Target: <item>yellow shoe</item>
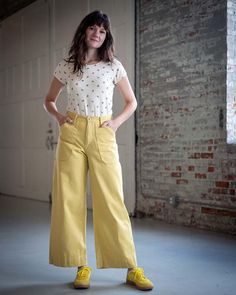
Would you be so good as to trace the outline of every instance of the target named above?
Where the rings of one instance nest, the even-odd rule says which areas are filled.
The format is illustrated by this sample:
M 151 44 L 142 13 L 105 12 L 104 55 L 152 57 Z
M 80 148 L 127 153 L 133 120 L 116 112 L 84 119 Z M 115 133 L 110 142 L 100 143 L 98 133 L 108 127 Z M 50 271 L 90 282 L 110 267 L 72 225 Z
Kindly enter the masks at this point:
M 87 266 L 82 266 L 77 272 L 76 279 L 75 277 L 74 284 L 74 288 L 77 289 L 86 289 L 90 287 L 90 278 L 92 269 L 91 268 Z
M 144 270 L 142 268 L 136 267 L 128 272 L 126 280 L 127 285 L 128 284 L 135 285 L 137 289 L 145 291 L 150 290 L 152 290 L 154 286 L 152 282 L 147 278 L 146 278 L 144 274 Z

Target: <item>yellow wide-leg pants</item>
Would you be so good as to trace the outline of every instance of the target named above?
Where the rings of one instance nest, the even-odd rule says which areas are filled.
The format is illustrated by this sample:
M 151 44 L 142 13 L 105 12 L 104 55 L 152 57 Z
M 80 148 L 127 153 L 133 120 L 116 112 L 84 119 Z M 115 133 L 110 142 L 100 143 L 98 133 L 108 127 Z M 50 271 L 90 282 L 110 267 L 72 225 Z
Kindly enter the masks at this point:
M 137 266 L 135 248 L 133 240 L 131 225 L 128 213 L 124 203 L 121 165 L 120 165 L 115 133 L 110 127 L 101 127 L 102 123 L 112 117 L 86 117 L 80 116 L 72 112 L 66 112 L 73 119 L 73 124 L 65 123 L 60 127 L 60 133 L 55 156 L 53 177 L 52 196 L 51 228 L 50 235 L 49 263 L 58 266 L 67 267 L 87 265 L 86 238 L 86 223 L 87 217 L 86 194 L 86 184 L 88 170 L 90 174 L 91 189 L 93 204 L 93 221 L 96 255 L 96 262 L 97 268 L 129 268 Z

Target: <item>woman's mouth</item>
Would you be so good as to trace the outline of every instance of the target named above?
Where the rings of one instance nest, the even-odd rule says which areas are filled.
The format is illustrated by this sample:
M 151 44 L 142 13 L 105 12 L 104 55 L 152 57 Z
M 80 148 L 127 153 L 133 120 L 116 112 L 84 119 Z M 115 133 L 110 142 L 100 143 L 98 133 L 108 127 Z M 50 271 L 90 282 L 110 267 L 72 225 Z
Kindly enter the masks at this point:
M 92 41 L 99 42 L 99 40 L 92 38 L 91 39 Z

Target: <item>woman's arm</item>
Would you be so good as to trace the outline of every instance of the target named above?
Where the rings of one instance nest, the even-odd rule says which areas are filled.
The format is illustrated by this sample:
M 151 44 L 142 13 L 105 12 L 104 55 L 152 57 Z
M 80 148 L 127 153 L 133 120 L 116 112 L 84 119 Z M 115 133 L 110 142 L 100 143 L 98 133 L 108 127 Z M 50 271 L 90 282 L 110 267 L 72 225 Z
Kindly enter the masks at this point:
M 60 82 L 57 78 L 53 77 L 49 90 L 45 98 L 44 105 L 45 110 L 55 117 L 55 118 L 58 122 L 60 126 L 61 125 L 66 122 L 71 123 L 72 123 L 72 120 L 67 116 L 65 116 L 58 112 L 58 110 L 56 106 L 56 101 L 64 86 L 64 84 Z
M 117 116 L 111 120 L 107 121 L 106 121 L 101 125 L 104 126 L 108 126 L 112 128 L 115 132 L 120 126 L 120 125 L 124 123 L 134 112 L 137 106 L 137 102 L 133 91 L 128 78 L 127 76 L 123 78 L 116 84 L 120 93 L 123 98 L 125 102 L 125 106 L 122 112 Z

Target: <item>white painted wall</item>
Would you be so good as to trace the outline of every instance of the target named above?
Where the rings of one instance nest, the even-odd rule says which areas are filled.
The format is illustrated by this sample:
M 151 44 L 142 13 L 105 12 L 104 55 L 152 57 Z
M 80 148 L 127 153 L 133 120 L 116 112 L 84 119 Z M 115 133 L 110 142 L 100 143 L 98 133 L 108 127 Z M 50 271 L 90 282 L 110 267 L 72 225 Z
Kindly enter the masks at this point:
M 2 22 L 0 28 L 0 124 L 1 128 L 0 137 L 0 193 L 47 201 L 51 190 L 53 161 L 55 149 L 46 149 L 46 138 L 53 136 L 53 141 L 57 142 L 58 128 L 57 123 L 43 110 L 43 101 L 49 86 L 55 66 L 58 62 L 67 52 L 76 29 L 79 23 L 86 14 L 96 9 L 102 10 L 109 15 L 111 19 L 116 48 L 116 54 L 125 66 L 132 85 L 134 84 L 134 2 L 130 0 L 93 0 L 89 1 L 81 0 L 38 0 L 29 6 L 16 13 Z M 125 202 L 129 212 L 133 212 L 135 203 L 135 158 L 134 135 L 134 118 L 132 117 L 118 130 L 117 137 L 121 161 L 123 170 Z M 122 98 L 115 91 L 114 102 L 115 113 L 119 112 L 123 106 Z M 58 108 L 63 112 L 66 106 L 66 94 L 63 90 L 58 101 Z M 91 196 L 88 190 L 88 207 L 91 207 Z

